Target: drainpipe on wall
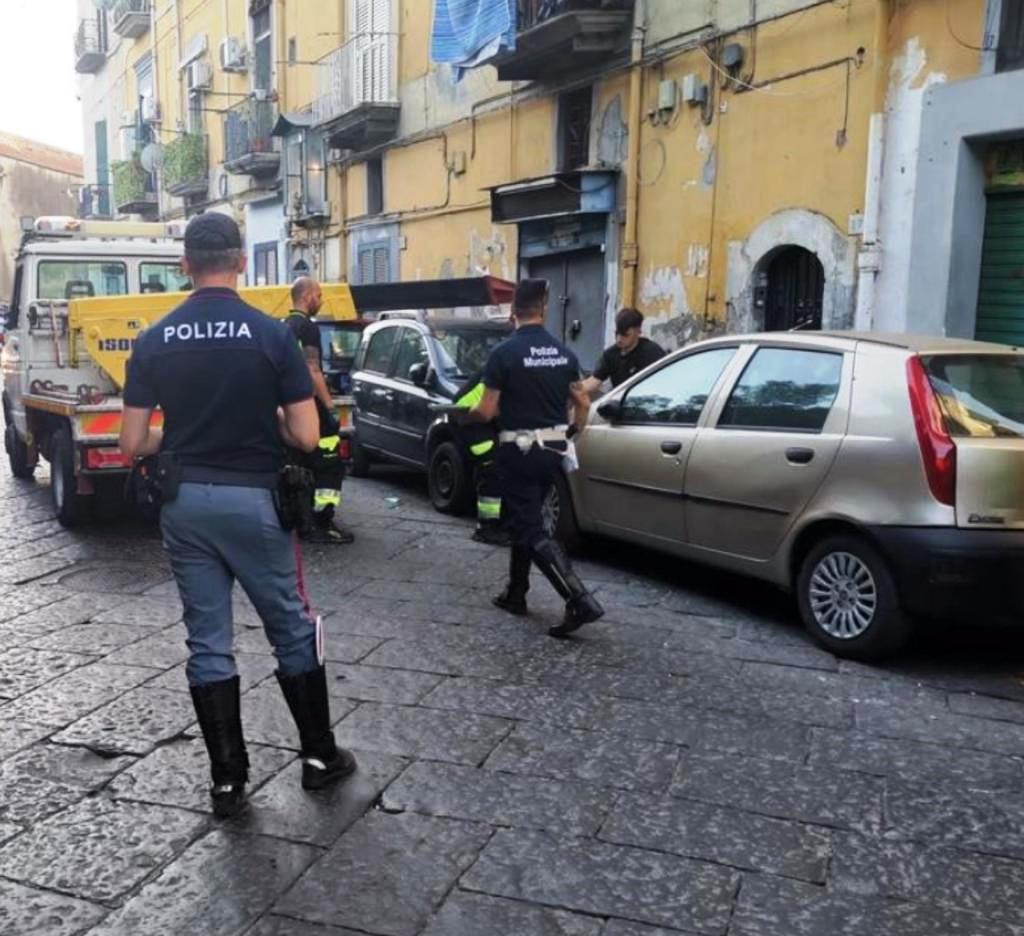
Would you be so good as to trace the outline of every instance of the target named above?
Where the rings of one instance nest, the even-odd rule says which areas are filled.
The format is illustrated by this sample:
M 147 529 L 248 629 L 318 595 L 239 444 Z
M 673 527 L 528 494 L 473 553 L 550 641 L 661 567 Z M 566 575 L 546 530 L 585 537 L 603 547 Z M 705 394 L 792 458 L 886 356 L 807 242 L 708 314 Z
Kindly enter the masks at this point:
M 279 108 L 284 112 L 287 101 L 287 49 L 285 4 L 284 0 L 279 0 L 275 3 L 272 42 L 275 47 L 275 57 L 277 64 L 273 67 L 276 73 L 274 83 L 279 99 Z
M 154 103 L 156 107 L 158 116 L 155 122 L 157 129 L 155 136 L 156 144 L 162 144 L 160 132 L 162 121 L 159 60 L 157 36 L 157 25 L 158 21 L 157 2 L 153 0 L 150 7 L 150 37 Z M 154 168 L 154 184 L 157 194 L 157 207 L 158 217 L 163 218 L 164 214 L 162 207 L 162 171 L 158 161 Z
M 870 330 L 874 325 L 875 317 L 877 280 L 881 270 L 882 250 L 880 235 L 881 194 L 885 143 L 886 102 L 888 87 L 889 63 L 888 49 L 890 10 L 890 0 L 876 0 L 876 21 L 875 26 L 872 112 L 869 123 L 869 137 L 862 238 L 861 248 L 858 254 L 858 280 L 855 325 L 858 330 Z
M 631 61 L 628 124 L 628 143 L 626 189 L 626 210 L 624 240 L 622 248 L 622 262 L 623 268 L 621 298 L 622 306 L 634 306 L 636 301 L 638 256 L 638 215 L 640 139 L 643 106 L 642 101 L 643 56 L 645 33 L 644 4 L 638 3 L 631 41 Z

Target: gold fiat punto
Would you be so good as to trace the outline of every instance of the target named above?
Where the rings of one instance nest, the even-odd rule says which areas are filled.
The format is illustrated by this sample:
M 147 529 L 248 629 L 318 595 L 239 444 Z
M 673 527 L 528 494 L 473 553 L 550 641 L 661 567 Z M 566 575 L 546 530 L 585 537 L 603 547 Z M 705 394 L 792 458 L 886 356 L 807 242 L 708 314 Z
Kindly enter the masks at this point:
M 732 336 L 697 343 L 666 357 L 599 401 L 577 443 L 579 469 L 560 481 L 549 500 L 550 521 L 570 543 L 582 533 L 600 533 L 766 580 L 795 591 L 806 628 L 829 650 L 864 660 L 892 652 L 908 638 L 914 618 L 923 615 L 1000 615 L 1024 610 L 1024 353 L 1006 346 L 954 339 L 839 332 Z

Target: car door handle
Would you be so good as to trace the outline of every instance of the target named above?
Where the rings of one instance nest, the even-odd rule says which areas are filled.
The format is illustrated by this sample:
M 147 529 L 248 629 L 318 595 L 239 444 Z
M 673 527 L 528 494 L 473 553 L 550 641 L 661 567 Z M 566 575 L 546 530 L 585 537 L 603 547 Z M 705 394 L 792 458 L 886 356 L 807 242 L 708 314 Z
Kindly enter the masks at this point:
M 787 448 L 785 453 L 787 461 L 792 464 L 801 465 L 809 464 L 813 459 L 815 455 L 815 451 L 811 448 L 797 447 Z
M 676 455 L 682 450 L 682 442 L 678 441 L 663 441 L 660 446 L 662 452 L 667 455 Z

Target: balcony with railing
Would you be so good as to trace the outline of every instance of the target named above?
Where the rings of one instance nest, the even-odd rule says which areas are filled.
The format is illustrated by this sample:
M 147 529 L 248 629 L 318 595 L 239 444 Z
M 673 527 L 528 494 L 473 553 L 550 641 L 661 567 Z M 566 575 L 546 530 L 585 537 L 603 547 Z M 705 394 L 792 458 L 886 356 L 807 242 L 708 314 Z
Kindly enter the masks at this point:
M 318 95 L 313 104 L 313 124 L 323 129 L 331 147 L 352 150 L 368 149 L 393 138 L 398 129 L 399 107 L 397 83 L 397 38 L 393 33 L 367 32 L 355 35 L 344 45 L 321 60 L 318 69 Z
M 111 164 L 111 172 L 113 183 L 114 208 L 120 214 L 154 215 L 160 210 L 154 177 L 143 168 L 137 158 L 124 161 L 116 161 Z
M 277 108 L 273 102 L 250 98 L 240 102 L 228 110 L 224 116 L 225 158 L 224 169 L 230 173 L 262 177 L 277 176 L 281 161 L 280 152 L 276 150 L 272 133 L 277 116 Z
M 113 31 L 122 38 L 137 39 L 149 31 L 152 6 L 151 0 L 116 0 L 111 9 L 111 18 Z
M 205 135 L 190 133 L 181 133 L 163 148 L 163 172 L 164 190 L 172 196 L 184 198 L 208 194 L 209 189 L 209 176 L 207 142 Z
M 597 64 L 627 49 L 629 28 L 633 15 L 634 0 L 518 0 L 516 48 L 500 52 L 490 61 L 497 69 L 499 79 L 505 81 L 546 79 Z
M 106 60 L 107 47 L 106 36 L 99 21 L 96 17 L 81 20 L 75 36 L 75 71 L 81 74 L 93 74 L 102 68 Z

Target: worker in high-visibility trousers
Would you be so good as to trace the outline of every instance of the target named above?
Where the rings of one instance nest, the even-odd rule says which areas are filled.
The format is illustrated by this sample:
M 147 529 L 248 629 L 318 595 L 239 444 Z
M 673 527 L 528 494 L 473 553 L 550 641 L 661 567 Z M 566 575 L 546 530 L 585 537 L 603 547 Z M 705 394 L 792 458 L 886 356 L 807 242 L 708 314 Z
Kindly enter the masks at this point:
M 497 429 L 491 424 L 474 423 L 460 426 L 460 433 L 467 446 L 476 470 L 476 502 L 477 524 L 473 539 L 479 542 L 499 546 L 508 546 L 510 541 L 502 519 L 502 500 L 500 482 L 495 461 L 497 446 Z M 484 388 L 480 374 L 475 374 L 466 381 L 454 404 L 468 410 L 477 404 L 483 396 Z

